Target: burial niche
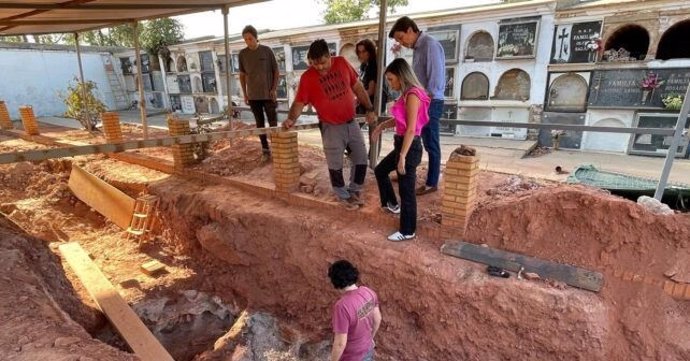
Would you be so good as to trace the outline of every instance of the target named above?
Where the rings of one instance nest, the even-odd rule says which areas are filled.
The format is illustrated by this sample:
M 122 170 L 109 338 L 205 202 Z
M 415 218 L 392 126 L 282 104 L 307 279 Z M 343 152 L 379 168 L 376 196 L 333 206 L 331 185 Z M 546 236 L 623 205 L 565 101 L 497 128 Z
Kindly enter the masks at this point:
M 547 107 L 548 111 L 575 112 L 584 112 L 586 108 L 588 86 L 587 82 L 581 75 L 574 73 L 567 73 L 556 78 L 551 85 L 549 89 Z
M 483 31 L 479 31 L 472 35 L 468 42 L 466 55 L 465 57 L 465 61 L 472 61 L 477 62 L 490 61 L 493 59 L 494 43 L 492 36 L 487 32 Z
M 180 55 L 177 59 L 177 72 L 186 72 L 188 71 L 186 58 L 182 55 Z
M 209 104 L 206 98 L 204 97 L 195 97 L 194 101 L 195 101 L 196 112 L 199 113 L 209 113 Z
M 215 98 L 211 98 L 210 105 L 210 110 L 212 114 L 219 114 L 220 112 L 220 110 L 218 102 Z
M 638 25 L 630 24 L 622 27 L 615 31 L 606 41 L 605 50 L 603 57 L 605 61 L 629 61 L 644 60 L 647 53 L 650 41 L 648 31 L 643 27 Z
M 531 83 L 530 76 L 524 71 L 520 69 L 512 69 L 505 72 L 500 78 L 495 90 L 494 99 L 501 100 L 513 100 L 524 101 L 529 100 L 530 95 Z
M 657 50 L 656 59 L 665 60 L 681 58 L 690 58 L 690 20 L 684 20 L 674 25 L 665 32 L 662 37 Z
M 489 81 L 486 75 L 480 72 L 474 72 L 467 75 L 464 79 L 462 83 L 461 96 L 461 100 L 487 100 L 489 93 Z

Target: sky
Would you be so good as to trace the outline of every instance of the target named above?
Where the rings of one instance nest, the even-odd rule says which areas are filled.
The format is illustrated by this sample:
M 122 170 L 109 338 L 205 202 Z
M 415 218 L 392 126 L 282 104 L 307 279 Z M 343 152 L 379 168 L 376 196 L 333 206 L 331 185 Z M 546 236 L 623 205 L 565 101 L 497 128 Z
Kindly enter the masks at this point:
M 245 25 L 251 24 L 260 31 L 264 29 L 274 30 L 322 24 L 323 20 L 322 14 L 326 7 L 317 0 L 273 0 L 262 3 L 248 5 L 229 9 L 230 34 L 239 33 Z M 223 36 L 223 17 L 220 11 L 214 11 L 181 16 L 177 17 L 185 27 L 185 38 L 190 39 L 208 35 Z M 409 6 L 396 8 L 396 12 L 392 17 L 403 14 L 454 8 L 496 2 L 495 0 L 408 0 Z M 371 16 L 376 16 L 377 11 L 372 11 Z

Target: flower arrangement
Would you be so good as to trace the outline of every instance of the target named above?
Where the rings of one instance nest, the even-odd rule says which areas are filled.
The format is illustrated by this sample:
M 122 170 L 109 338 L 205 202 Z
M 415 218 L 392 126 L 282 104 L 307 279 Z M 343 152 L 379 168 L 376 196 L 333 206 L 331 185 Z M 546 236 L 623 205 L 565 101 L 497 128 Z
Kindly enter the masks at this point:
M 640 87 L 644 90 L 654 90 L 658 88 L 662 85 L 663 85 L 665 81 L 660 80 L 658 74 L 651 72 L 650 72 L 646 75 L 647 76 L 641 80 Z
M 675 93 L 671 93 L 662 98 L 662 101 L 666 109 L 670 110 L 674 110 L 676 111 L 681 109 L 683 103 L 684 97 L 681 95 Z

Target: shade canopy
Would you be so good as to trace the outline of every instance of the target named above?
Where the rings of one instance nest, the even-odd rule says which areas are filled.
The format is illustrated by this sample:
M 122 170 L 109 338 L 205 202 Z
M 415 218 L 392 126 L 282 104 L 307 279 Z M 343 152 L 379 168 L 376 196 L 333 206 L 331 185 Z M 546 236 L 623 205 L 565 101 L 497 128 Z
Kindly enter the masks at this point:
M 31 34 L 72 33 L 102 28 L 142 20 L 166 17 L 239 6 L 267 1 L 268 0 L 155 0 L 151 1 L 143 0 L 64 0 L 60 1 L 40 0 L 18 0 L 16 1 L 0 1 L 0 36 Z

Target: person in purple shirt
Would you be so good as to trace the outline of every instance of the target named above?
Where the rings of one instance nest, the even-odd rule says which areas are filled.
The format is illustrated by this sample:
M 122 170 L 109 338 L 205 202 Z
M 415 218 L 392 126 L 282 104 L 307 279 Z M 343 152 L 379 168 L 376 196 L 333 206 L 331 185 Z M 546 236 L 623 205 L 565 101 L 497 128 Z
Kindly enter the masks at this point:
M 332 322 L 334 338 L 331 356 L 331 361 L 373 361 L 375 344 L 373 340 L 379 328 L 382 318 L 379 307 L 378 297 L 374 291 L 364 286 L 357 286 L 359 273 L 356 267 L 346 260 L 340 260 L 335 262 L 329 267 L 328 274 L 332 284 L 342 295 L 334 305 L 332 311 Z
M 426 184 L 416 190 L 417 196 L 437 191 L 440 174 L 441 157 L 439 123 L 443 111 L 445 82 L 445 55 L 442 45 L 436 39 L 421 31 L 413 20 L 405 15 L 396 21 L 389 33 L 389 38 L 395 39 L 398 43 L 407 48 L 413 49 L 413 69 L 417 77 L 426 90 L 431 99 L 429 110 L 429 121 L 422 131 L 422 141 L 428 154 L 429 162 Z

